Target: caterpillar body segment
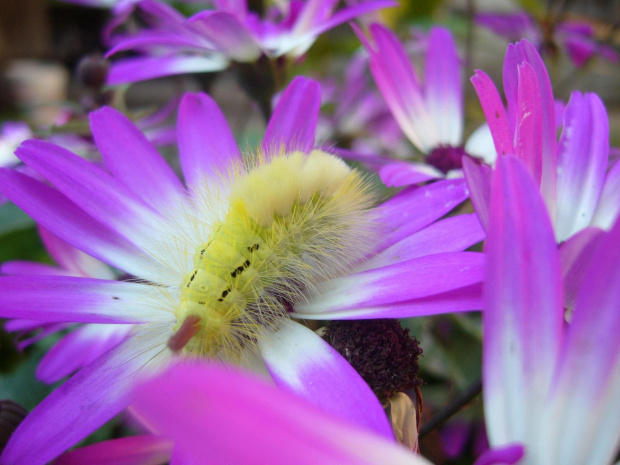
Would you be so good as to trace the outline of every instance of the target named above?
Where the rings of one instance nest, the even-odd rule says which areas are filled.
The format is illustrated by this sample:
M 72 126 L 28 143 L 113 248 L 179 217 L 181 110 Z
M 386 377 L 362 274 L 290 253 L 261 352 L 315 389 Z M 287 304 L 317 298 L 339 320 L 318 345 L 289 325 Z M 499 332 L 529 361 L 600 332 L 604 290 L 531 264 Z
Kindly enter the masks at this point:
M 231 188 L 227 213 L 204 243 L 198 246 L 193 257 L 193 269 L 187 273 L 181 286 L 181 301 L 176 313 L 179 328 L 187 317 L 200 318 L 198 331 L 184 350 L 212 357 L 223 351 L 229 356 L 238 356 L 247 345 L 254 346 L 264 328 L 277 329 L 282 318 L 287 318 L 288 311 L 322 280 L 341 275 L 365 257 L 371 251 L 376 229 L 369 211 L 375 200 L 364 178 L 340 160 L 316 149 L 310 154 L 295 153 L 258 161 L 235 179 Z

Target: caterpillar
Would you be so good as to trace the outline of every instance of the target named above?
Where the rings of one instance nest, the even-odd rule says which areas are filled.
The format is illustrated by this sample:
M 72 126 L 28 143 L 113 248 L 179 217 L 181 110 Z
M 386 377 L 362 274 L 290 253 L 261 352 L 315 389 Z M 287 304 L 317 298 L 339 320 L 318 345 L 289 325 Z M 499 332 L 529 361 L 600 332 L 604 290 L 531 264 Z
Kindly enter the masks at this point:
M 208 238 L 196 248 L 193 257 L 193 269 L 186 273 L 180 288 L 180 302 L 175 312 L 177 321 L 176 333 L 169 343 L 170 349 L 213 358 L 222 352 L 228 356 L 238 356 L 245 346 L 256 342 L 265 328 L 275 329 L 296 303 L 304 299 L 307 293 L 312 293 L 317 283 L 345 273 L 371 252 L 376 229 L 371 209 L 376 199 L 368 180 L 341 160 L 320 150 L 315 150 L 308 154 L 298 152 L 267 158 L 262 156 L 235 175 L 231 176 L 227 210 L 222 219 L 214 225 Z

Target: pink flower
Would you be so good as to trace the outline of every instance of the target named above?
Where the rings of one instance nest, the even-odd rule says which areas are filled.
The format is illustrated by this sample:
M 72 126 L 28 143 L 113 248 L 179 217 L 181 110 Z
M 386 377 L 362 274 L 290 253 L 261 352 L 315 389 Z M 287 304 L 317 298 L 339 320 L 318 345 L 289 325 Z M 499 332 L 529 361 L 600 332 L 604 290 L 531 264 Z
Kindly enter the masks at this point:
M 402 45 L 392 32 L 379 24 L 372 24 L 369 40 L 357 29 L 358 35 L 370 55 L 370 67 L 375 81 L 394 117 L 407 137 L 425 157 L 425 163 L 399 162 L 384 166 L 380 172 L 382 180 L 389 186 L 405 186 L 443 177 L 459 175 L 463 155 L 469 153 L 485 157 L 493 150 L 489 142 L 488 128 L 484 126 L 474 133 L 469 141 L 463 146 L 464 112 L 461 67 L 454 42 L 449 30 L 435 26 L 430 31 L 426 53 L 424 82 L 419 79 Z
M 563 298 L 562 254 L 556 246 L 552 222 L 535 180 L 523 162 L 512 156 L 499 157 L 492 179 L 486 264 L 483 353 L 483 391 L 486 422 L 491 449 L 476 464 L 567 465 L 613 463 L 620 445 L 620 417 L 617 413 L 620 406 L 620 317 L 617 304 L 620 298 L 620 221 L 616 221 L 609 232 L 603 232 L 592 252 L 592 259 L 586 267 L 568 323 Z
M 620 166 L 616 165 L 609 169 L 609 125 L 605 108 L 596 94 L 573 92 L 564 112 L 562 136 L 556 141 L 556 118 L 552 87 L 545 66 L 533 45 L 524 40 L 518 43 L 509 45 L 504 62 L 504 90 L 507 100 L 507 110 L 490 78 L 483 71 L 477 71 L 472 80 L 488 122 L 498 156 L 514 155 L 526 165 L 542 194 L 553 222 L 557 242 L 563 242 L 590 226 L 609 229 L 620 213 Z M 489 168 L 465 159 L 464 169 L 472 195 L 472 200 L 484 226 L 488 221 Z

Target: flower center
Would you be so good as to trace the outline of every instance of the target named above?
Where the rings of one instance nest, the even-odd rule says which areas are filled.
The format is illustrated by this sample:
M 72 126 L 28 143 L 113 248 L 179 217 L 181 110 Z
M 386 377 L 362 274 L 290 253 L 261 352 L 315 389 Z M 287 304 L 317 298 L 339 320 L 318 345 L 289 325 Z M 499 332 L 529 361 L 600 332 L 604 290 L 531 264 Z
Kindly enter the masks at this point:
M 409 329 L 403 329 L 397 319 L 378 319 L 374 320 L 353 320 L 331 321 L 322 337 L 343 356 L 356 370 L 369 385 L 380 401 L 384 402 L 396 393 L 419 386 L 422 382 L 418 377 L 418 358 L 423 352 L 415 338 L 409 335 Z
M 462 147 L 453 147 L 448 145 L 436 147 L 426 158 L 426 162 L 443 172 L 445 174 L 451 171 L 449 170 L 462 168 L 462 157 L 467 154 Z
M 261 159 L 234 180 L 228 200 L 228 209 L 223 220 L 215 225 L 207 241 L 197 247 L 193 260 L 193 269 L 185 276 L 181 288 L 181 300 L 176 312 L 177 332 L 168 344 L 172 350 L 183 348 L 189 352 L 210 357 L 222 354 L 237 357 L 246 346 L 255 345 L 264 329 L 277 329 L 282 319 L 288 317 L 288 311 L 322 280 L 341 275 L 370 252 L 374 225 L 369 210 L 374 202 L 374 197 L 362 176 L 337 158 L 316 149 L 309 156 L 298 152 L 266 160 Z

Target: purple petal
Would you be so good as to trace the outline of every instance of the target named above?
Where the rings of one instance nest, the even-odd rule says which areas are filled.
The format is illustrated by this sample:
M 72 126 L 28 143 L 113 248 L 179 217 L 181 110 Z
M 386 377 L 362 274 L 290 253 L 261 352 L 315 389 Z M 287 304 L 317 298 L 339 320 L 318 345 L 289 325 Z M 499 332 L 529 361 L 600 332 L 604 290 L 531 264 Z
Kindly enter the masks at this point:
M 374 23 L 370 28 L 371 35 L 375 43 L 375 47 L 368 41 L 359 30 L 355 28 L 358 36 L 370 55 L 370 67 L 373 77 L 391 112 L 404 133 L 417 148 L 424 153 L 428 153 L 440 143 L 436 122 L 429 113 L 424 98 L 422 89 L 416 77 L 411 63 L 402 45 L 398 39 L 389 29 Z
M 589 38 L 580 37 L 572 35 L 572 36 L 564 36 L 564 46 L 569 57 L 575 66 L 579 68 L 586 64 L 598 50 L 598 44 L 593 39 Z
M 261 51 L 254 38 L 248 30 L 245 25 L 241 23 L 235 15 L 225 12 L 203 11 L 194 16 L 187 21 L 186 25 L 194 29 L 212 43 L 216 49 L 238 62 L 252 62 L 258 59 L 261 55 Z
M 133 436 L 109 440 L 73 450 L 62 455 L 54 461 L 54 465 L 160 465 L 170 461 L 173 445 L 173 441 L 169 439 L 151 435 Z
M 181 55 L 175 56 L 149 57 L 129 58 L 114 62 L 111 67 L 107 79 L 107 84 L 114 85 L 129 83 L 166 76 L 180 74 L 204 72 L 213 72 L 222 70 L 227 68 L 229 63 L 227 58 L 221 55 L 213 53 L 207 56 L 185 56 Z
M 157 209 L 161 209 L 167 206 L 181 194 L 184 190 L 177 176 L 143 134 L 129 119 L 119 112 L 109 107 L 105 107 L 90 114 L 90 124 L 94 139 L 101 153 L 106 166 L 114 177 L 124 183 L 129 189 L 146 203 Z
M 515 133 L 514 138 L 515 156 L 520 159 L 527 168 L 536 183 L 540 185 L 542 174 L 542 112 L 540 104 L 540 93 L 534 70 L 527 62 L 518 66 L 518 95 L 515 119 Z
M 344 8 L 337 12 L 327 20 L 323 19 L 326 15 L 315 9 L 319 14 L 312 18 L 307 18 L 307 22 L 311 23 L 315 26 L 305 30 L 300 20 L 295 26 L 294 35 L 302 34 L 292 41 L 283 46 L 278 50 L 278 54 L 286 53 L 293 48 L 308 41 L 314 41 L 318 36 L 331 29 L 339 25 L 352 20 L 358 17 L 378 10 L 383 8 L 394 7 L 398 5 L 396 1 L 386 0 L 371 0 Z M 325 0 L 314 0 L 314 4 L 321 4 L 325 5 Z M 293 56 L 299 56 L 301 53 L 294 53 Z M 302 49 L 308 48 L 302 45 Z M 305 8 L 304 12 L 310 9 Z
M 356 307 L 338 311 L 332 311 L 328 308 L 322 313 L 295 311 L 291 313 L 292 317 L 313 320 L 331 319 L 336 320 L 363 319 L 386 318 L 406 318 L 467 311 L 474 311 L 483 309 L 482 298 L 482 287 L 481 282 L 442 293 L 396 303 L 390 303 L 369 307 Z
M 354 425 L 334 417 L 294 395 L 275 388 L 250 376 L 219 366 L 180 365 L 173 368 L 164 375 L 140 386 L 135 390 L 133 408 L 141 418 L 154 425 L 175 441 L 175 455 L 178 447 L 190 463 L 204 463 L 205 457 L 212 463 L 275 464 L 324 465 L 375 463 L 429 465 L 427 461 L 384 439 Z
M 573 456 L 582 463 L 612 463 L 620 443 L 620 439 L 616 433 L 620 428 L 620 418 L 617 414 L 620 401 L 620 316 L 617 304 L 620 298 L 620 222 L 616 222 L 609 233 L 604 234 L 592 256 L 576 300 L 571 323 L 568 327 L 556 373 L 556 383 L 548 396 L 555 401 L 554 418 L 560 420 L 560 424 L 570 426 L 563 429 L 563 438 L 556 434 L 559 460 L 566 464 Z M 586 443 L 574 443 L 585 434 L 592 438 Z M 571 409 L 561 408 L 560 403 L 566 405 L 566 398 L 571 400 Z
M 428 255 L 450 252 L 459 252 L 485 239 L 485 234 L 476 215 L 472 214 L 465 214 L 444 219 L 434 223 L 418 232 L 407 237 L 373 256 L 362 265 L 365 270 L 381 267 Z
M 443 121 L 438 127 L 440 142 L 454 146 L 459 146 L 462 142 L 462 136 L 464 121 L 463 96 L 461 68 L 455 45 L 449 30 L 439 27 L 432 27 L 430 34 L 426 62 L 425 77 L 426 89 L 426 99 L 429 111 L 433 116 L 435 121 Z
M 405 190 L 381 205 L 375 210 L 386 226 L 387 231 L 385 239 L 378 251 L 382 250 L 423 228 L 442 217 L 468 198 L 469 193 L 465 181 L 461 179 L 439 181 L 422 187 L 413 187 Z
M 106 59 L 117 53 L 133 49 L 138 50 L 146 50 L 155 49 L 158 47 L 170 47 L 184 50 L 193 49 L 196 51 L 204 52 L 207 44 L 190 34 L 184 35 L 172 34 L 167 31 L 142 31 L 130 37 L 120 39 L 105 55 Z M 185 17 L 181 20 L 185 21 Z
M 222 112 L 212 98 L 203 93 L 188 93 L 183 98 L 179 108 L 178 123 L 177 127 L 180 159 L 185 179 L 189 186 L 195 186 L 200 180 L 218 181 L 222 175 L 227 174 L 234 165 L 241 163 L 241 156 L 233 135 Z
M 379 172 L 381 179 L 387 187 L 399 187 L 408 186 L 436 179 L 440 179 L 444 177 L 442 172 L 431 166 L 421 163 L 413 163 L 398 162 L 388 164 L 382 167 Z
M 143 239 L 155 225 L 156 213 L 120 182 L 95 165 L 64 149 L 49 143 L 37 140 L 30 140 L 23 143 L 15 154 L 50 181 L 65 195 L 97 220 L 131 239 L 134 243 Z
M 578 92 L 573 92 L 565 111 L 564 126 L 558 149 L 558 168 L 556 218 L 556 239 L 562 242 L 573 234 L 589 225 L 593 217 L 603 186 L 608 161 L 609 145 L 609 126 L 606 112 L 602 102 L 595 94 L 582 94 Z
M 368 429 L 388 439 L 393 439 L 393 434 L 384 411 L 375 395 L 370 388 L 350 364 L 334 349 L 330 345 L 308 328 L 293 321 L 286 321 L 278 330 L 261 339 L 259 350 L 272 377 L 277 385 L 304 397 L 308 401 L 358 425 Z
M 572 236 L 559 247 L 563 279 L 564 301 L 565 307 L 573 310 L 577 293 L 581 286 L 594 252 L 598 246 L 600 241 L 604 234 L 599 228 L 585 228 Z
M 473 465 L 513 465 L 518 463 L 525 454 L 525 447 L 520 444 L 510 444 L 488 450 L 480 456 Z
M 298 150 L 308 154 L 314 147 L 316 128 L 320 104 L 320 86 L 316 81 L 302 77 L 296 77 L 284 92 L 274 110 L 266 130 L 262 146 L 267 154 L 277 154 L 283 152 L 292 152 Z
M 496 152 L 499 155 L 513 154 L 514 152 L 510 128 L 505 110 L 498 92 L 488 75 L 478 69 L 471 79 L 471 81 L 477 94 L 494 141 Z
M 39 226 L 39 234 L 44 244 L 46 249 L 58 264 L 69 273 L 74 276 L 90 277 L 104 279 L 115 279 L 116 276 L 110 267 L 106 265 L 102 262 L 88 255 L 72 246 L 49 231 L 41 226 Z M 30 273 L 34 275 L 39 273 Z
M 527 63 L 534 72 L 538 95 L 528 97 L 539 101 L 542 119 L 541 127 L 542 147 L 542 166 L 541 191 L 550 211 L 554 211 L 553 201 L 555 197 L 557 164 L 556 145 L 555 110 L 555 105 L 551 83 L 545 65 L 535 47 L 525 39 L 519 42 L 508 46 L 504 63 L 504 88 L 508 104 L 510 116 L 514 117 L 518 113 L 518 109 L 513 106 L 518 105 L 518 99 L 515 93 L 521 84 L 517 84 L 519 78 L 517 68 L 523 63 Z
M 514 41 L 532 34 L 535 30 L 535 26 L 531 17 L 526 12 L 510 13 L 477 13 L 475 16 L 475 24 L 485 27 L 497 34 L 507 38 L 509 40 Z
M 39 275 L 62 276 L 71 276 L 75 275 L 71 271 L 64 270 L 55 266 L 34 262 L 14 260 L 2 263 L 0 266 L 0 273 L 6 275 Z
M 425 256 L 377 269 L 369 270 L 330 280 L 318 285 L 315 293 L 306 301 L 295 305 L 295 314 L 313 314 L 320 313 L 328 318 L 331 313 L 355 308 L 394 304 L 443 293 L 480 282 L 483 277 L 483 255 L 475 252 L 457 252 Z M 408 284 L 403 287 L 403 281 Z
M 141 323 L 160 320 L 163 314 L 147 300 L 156 292 L 151 285 L 136 283 L 61 276 L 0 276 L 0 316 L 4 318 L 17 318 L 48 321 L 112 323 Z
M 592 221 L 592 225 L 600 227 L 604 229 L 610 229 L 620 215 L 620 163 L 616 163 L 608 172 L 605 179 L 604 184 L 594 216 Z
M 489 215 L 489 209 L 492 171 L 490 167 L 476 161 L 466 155 L 463 159 L 463 169 L 465 177 L 470 194 L 471 200 L 482 226 L 486 231 L 488 229 Z
M 65 196 L 56 190 L 37 180 L 13 170 L 0 170 L 0 185 L 4 194 L 40 224 L 75 247 L 111 265 L 119 268 L 128 273 L 148 279 L 152 274 L 148 272 L 156 267 L 156 263 L 146 257 L 143 251 L 116 232 L 100 223 L 87 214 Z
M 132 329 L 132 325 L 85 324 L 75 329 L 60 340 L 45 354 L 38 366 L 36 372 L 37 379 L 48 384 L 52 384 L 72 374 L 81 368 L 89 364 L 112 348 L 116 346 L 128 336 Z
M 129 403 L 127 396 L 128 389 L 138 373 L 143 373 L 145 365 L 160 353 L 162 341 L 150 339 L 146 348 L 144 338 L 151 335 L 142 334 L 128 340 L 87 366 L 53 392 L 35 408 L 13 433 L 1 457 L 2 463 L 9 463 L 13 465 L 29 465 L 35 463 L 47 463 L 88 435 L 126 407 Z
M 511 157 L 499 157 L 491 188 L 490 221 L 486 246 L 488 263 L 486 268 L 483 355 L 483 370 L 485 413 L 491 446 L 515 441 L 534 442 L 537 430 L 527 426 L 544 406 L 545 392 L 551 380 L 552 371 L 561 341 L 562 328 L 564 319 L 559 258 L 549 217 L 534 181 L 518 159 Z

